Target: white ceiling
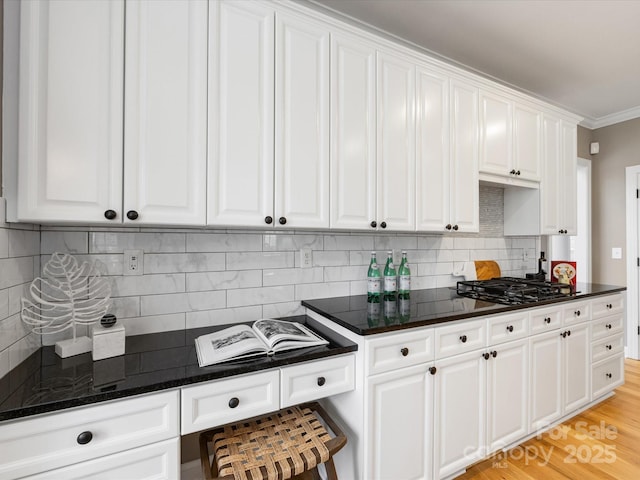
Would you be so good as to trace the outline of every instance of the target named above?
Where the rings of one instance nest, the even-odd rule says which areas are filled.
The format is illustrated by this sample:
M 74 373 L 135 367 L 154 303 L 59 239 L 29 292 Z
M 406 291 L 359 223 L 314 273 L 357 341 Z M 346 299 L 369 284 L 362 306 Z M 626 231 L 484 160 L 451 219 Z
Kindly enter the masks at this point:
M 413 43 L 447 59 L 552 103 L 584 117 L 583 125 L 593 129 L 640 116 L 640 0 L 312 0 L 314 4 L 334 10 Z

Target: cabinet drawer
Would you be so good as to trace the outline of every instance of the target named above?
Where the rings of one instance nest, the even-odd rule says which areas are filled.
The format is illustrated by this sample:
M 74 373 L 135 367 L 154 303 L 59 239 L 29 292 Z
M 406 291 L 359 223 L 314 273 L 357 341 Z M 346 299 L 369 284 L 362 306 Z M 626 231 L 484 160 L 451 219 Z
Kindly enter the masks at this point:
M 525 311 L 516 314 L 502 315 L 488 319 L 488 345 L 492 345 L 501 343 L 526 337 L 529 333 L 529 314 Z
M 447 326 L 439 327 L 435 328 L 435 358 L 439 359 L 485 347 L 486 345 L 486 320 L 475 320 L 477 321 L 462 322 Z
M 179 436 L 179 396 L 177 390 L 161 393 L 141 396 L 131 399 L 107 402 L 84 408 L 66 410 L 65 412 L 42 415 L 9 423 L 0 427 L 0 450 L 2 457 L 0 464 L 0 479 L 15 478 L 65 466 Z M 92 439 L 86 444 L 78 444 L 78 436 L 84 432 L 91 432 Z
M 536 309 L 530 313 L 531 334 L 532 335 L 549 331 L 559 328 L 562 322 L 562 318 L 561 316 L 562 312 L 559 306 L 552 307 L 541 309 Z
M 592 340 L 603 338 L 623 331 L 624 321 L 623 314 L 606 317 L 593 321 L 591 325 L 592 331 Z
M 592 342 L 591 349 L 591 358 L 592 364 L 608 357 L 622 353 L 624 349 L 623 333 L 618 334 L 604 338 L 600 340 Z
M 595 319 L 599 317 L 622 313 L 624 309 L 623 298 L 622 294 L 616 294 L 597 298 L 591 301 L 592 317 Z
M 125 479 L 148 480 L 170 480 L 180 478 L 180 460 L 179 437 L 173 439 L 84 462 L 25 478 L 32 480 L 102 480 Z
M 182 434 L 187 434 L 277 410 L 279 409 L 279 370 L 272 370 L 256 374 L 230 378 L 191 387 L 182 388 L 181 393 L 182 402 L 181 415 Z
M 348 355 L 282 368 L 281 373 L 281 406 L 285 407 L 349 391 L 354 389 L 355 355 Z
M 624 384 L 624 354 L 619 355 L 592 365 L 592 401 L 601 396 L 606 394 L 618 386 Z
M 365 355 L 367 370 L 369 375 L 381 373 L 403 367 L 412 366 L 433 360 L 434 356 L 433 349 L 433 328 L 419 330 L 412 330 L 395 334 L 385 334 L 366 342 Z
M 562 307 L 563 325 L 570 325 L 590 320 L 591 318 L 591 304 L 587 301 L 572 301 L 567 305 Z

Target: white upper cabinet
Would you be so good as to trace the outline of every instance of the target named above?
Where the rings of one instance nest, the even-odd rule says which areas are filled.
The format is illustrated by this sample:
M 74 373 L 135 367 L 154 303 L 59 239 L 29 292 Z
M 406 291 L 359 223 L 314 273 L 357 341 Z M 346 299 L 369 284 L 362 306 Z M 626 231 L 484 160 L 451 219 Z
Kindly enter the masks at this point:
M 326 27 L 317 25 L 299 17 L 277 13 L 276 18 L 276 63 L 275 86 L 276 103 L 275 150 L 275 214 L 278 224 L 293 228 L 299 227 L 312 228 L 329 228 L 329 57 L 330 49 L 329 32 Z
M 480 172 L 489 176 L 480 178 L 506 184 L 534 186 L 541 180 L 541 112 L 523 103 L 498 94 L 486 91 L 480 91 Z
M 206 192 L 207 58 L 207 36 L 208 28 L 206 0 L 176 1 L 150 1 L 128 0 L 126 15 L 125 100 L 124 197 L 123 208 L 125 222 L 180 225 L 204 225 L 206 218 Z
M 577 231 L 577 131 L 576 125 L 549 115 L 544 115 L 543 124 L 543 141 L 544 175 L 540 190 L 541 224 L 541 234 L 562 234 L 575 235 Z
M 403 56 L 379 51 L 377 58 L 377 219 L 380 228 L 394 230 L 415 230 L 415 116 L 414 112 L 415 96 L 415 65 L 411 60 Z
M 331 215 L 331 228 L 360 229 L 371 229 L 370 223 L 376 221 L 376 54 L 375 47 L 358 38 L 334 33 L 331 38 Z
M 450 80 L 450 108 L 451 116 L 450 120 L 451 136 L 450 146 L 451 163 L 450 216 L 451 222 L 445 226 L 446 230 L 451 230 L 463 232 L 479 232 L 479 188 L 478 165 L 478 89 L 472 85 L 456 80 Z
M 120 1 L 98 0 L 89 2 L 79 0 L 60 2 L 21 2 L 20 37 L 19 144 L 18 165 L 17 218 L 12 220 L 35 222 L 55 221 L 80 223 L 111 222 L 103 215 L 110 210 L 120 216 L 122 199 L 123 81 L 124 2 Z
M 214 225 L 260 226 L 273 223 L 274 123 L 274 23 L 275 15 L 273 9 L 258 2 L 210 2 L 209 69 L 209 95 L 208 194 L 207 223 Z

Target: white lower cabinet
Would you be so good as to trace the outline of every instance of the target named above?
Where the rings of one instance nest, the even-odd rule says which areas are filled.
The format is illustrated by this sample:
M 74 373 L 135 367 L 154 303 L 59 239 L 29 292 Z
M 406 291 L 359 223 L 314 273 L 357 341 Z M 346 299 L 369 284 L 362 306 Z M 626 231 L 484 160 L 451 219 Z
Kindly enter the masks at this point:
M 409 479 L 413 480 L 431 478 L 431 471 L 432 395 L 433 377 L 425 364 L 373 376 L 366 380 L 367 410 L 367 423 L 371 427 L 366 440 L 369 454 L 364 477 L 385 480 Z
M 486 362 L 480 350 L 448 358 L 436 363 L 434 409 L 434 465 L 435 479 L 444 478 L 464 469 L 468 465 L 484 457 L 486 396 Z

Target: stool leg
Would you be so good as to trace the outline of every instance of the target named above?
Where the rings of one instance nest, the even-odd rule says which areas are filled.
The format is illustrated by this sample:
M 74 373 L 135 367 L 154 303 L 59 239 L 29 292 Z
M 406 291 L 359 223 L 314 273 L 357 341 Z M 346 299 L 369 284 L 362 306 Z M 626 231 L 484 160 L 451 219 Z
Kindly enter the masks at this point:
M 337 474 L 333 460 L 333 458 L 329 458 L 324 464 L 327 474 L 327 479 L 330 480 L 338 480 L 338 478 Z

